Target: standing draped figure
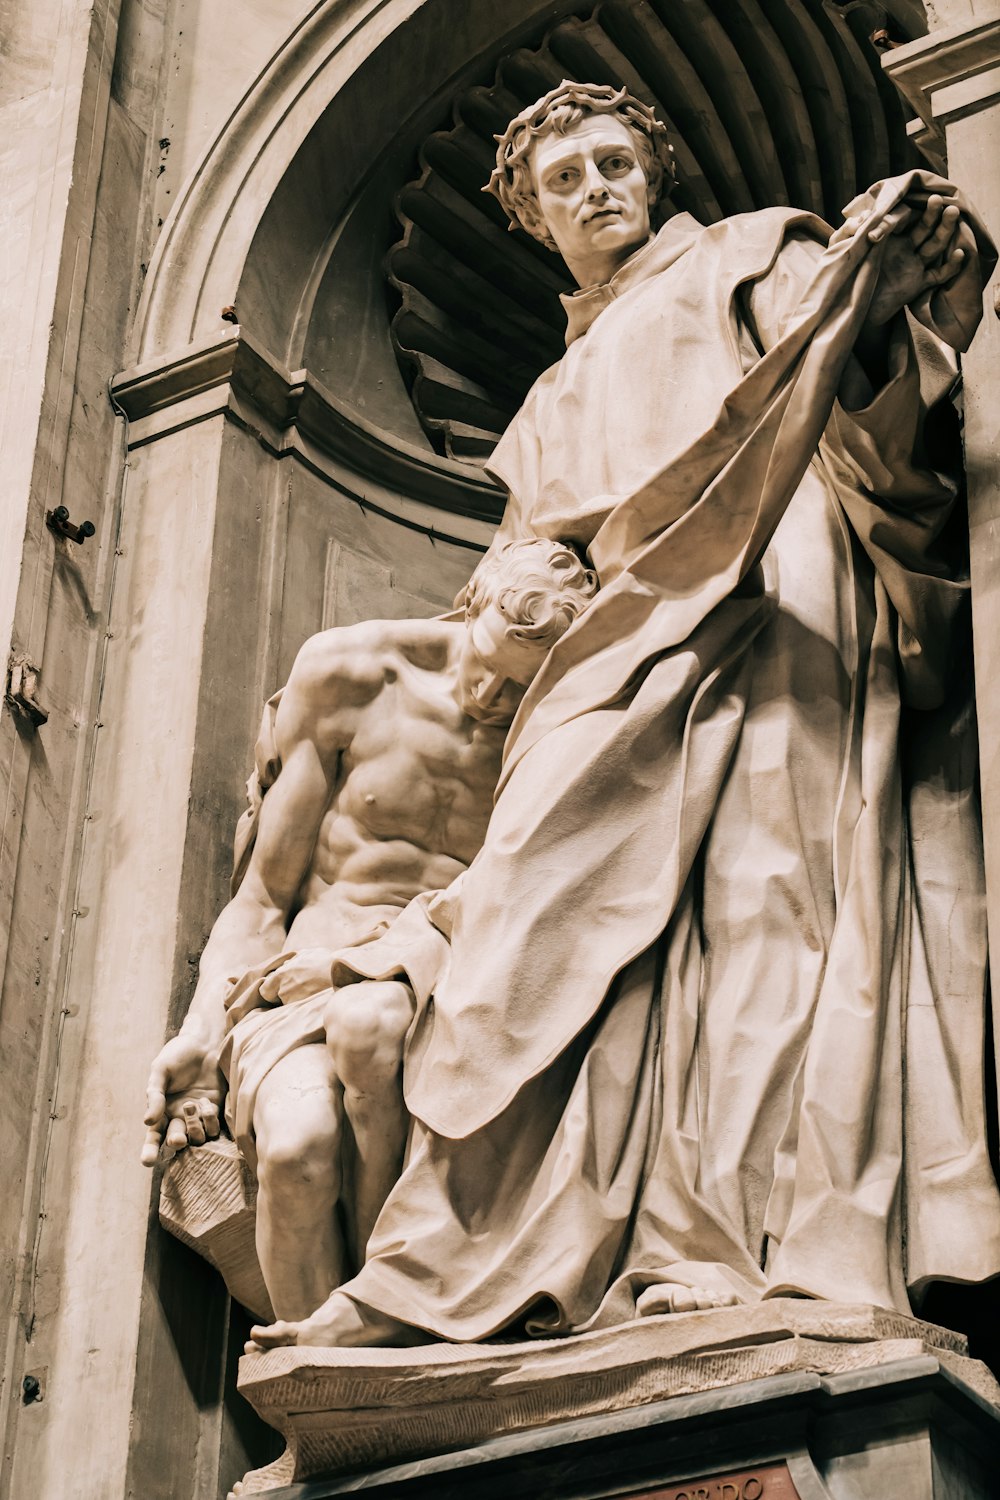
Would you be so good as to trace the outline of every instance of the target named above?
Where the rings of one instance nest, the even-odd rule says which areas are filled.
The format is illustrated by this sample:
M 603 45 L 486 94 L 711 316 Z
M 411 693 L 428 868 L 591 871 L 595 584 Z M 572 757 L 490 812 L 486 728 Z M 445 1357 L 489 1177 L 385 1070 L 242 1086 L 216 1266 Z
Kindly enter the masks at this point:
M 373 1341 L 397 1323 L 455 1340 L 478 1340 L 524 1320 L 530 1332 L 576 1331 L 625 1321 L 639 1313 L 792 1294 L 908 1310 L 932 1279 L 979 1281 L 1000 1273 L 1000 1200 L 987 1152 L 984 1113 L 985 917 L 969 670 L 968 580 L 953 510 L 958 492 L 951 353 L 972 338 L 994 252 L 967 204 L 943 181 L 918 172 L 879 184 L 851 206 L 837 235 L 812 215 L 778 207 L 704 227 L 680 213 L 609 261 L 613 273 L 567 298 L 567 354 L 538 380 L 490 462 L 510 496 L 499 539 L 537 535 L 575 544 L 598 570 L 600 594 L 551 652 L 515 718 L 486 844 L 451 889 L 414 903 L 385 939 L 341 956 L 341 978 L 407 973 L 419 999 L 403 1077 L 413 1128 L 406 1166 L 374 1230 L 365 1266 L 317 1315 L 261 1341 Z M 628 138 L 648 186 L 660 144 L 620 93 L 565 85 L 520 117 L 500 146 L 501 198 L 518 150 L 536 191 L 522 224 L 554 233 L 565 183 L 545 163 L 583 176 L 562 224 L 564 256 L 574 231 L 627 219 Z M 928 269 L 924 285 L 876 325 L 904 236 Z

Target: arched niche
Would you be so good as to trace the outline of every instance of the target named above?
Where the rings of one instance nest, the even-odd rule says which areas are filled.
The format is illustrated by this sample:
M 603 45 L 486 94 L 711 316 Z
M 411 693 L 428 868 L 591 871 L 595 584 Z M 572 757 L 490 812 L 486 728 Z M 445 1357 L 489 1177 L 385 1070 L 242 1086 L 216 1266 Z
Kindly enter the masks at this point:
M 672 131 L 680 171 L 675 206 L 707 219 L 787 200 L 834 217 L 855 189 L 913 159 L 903 106 L 882 73 L 875 34 L 908 35 L 924 25 L 915 0 L 845 0 L 506 0 L 502 7 L 457 0 L 322 0 L 309 11 L 251 86 L 179 193 L 151 261 L 133 338 L 134 364 L 114 381 L 114 398 L 127 418 L 132 475 L 152 551 L 162 560 L 184 546 L 177 568 L 200 613 L 191 626 L 196 665 L 226 659 L 239 628 L 238 670 L 227 676 L 228 718 L 243 725 L 233 756 L 244 757 L 260 697 L 278 686 L 304 636 L 322 625 L 374 613 L 434 612 L 448 602 L 488 541 L 504 501 L 481 463 L 536 370 L 559 353 L 559 262 L 519 232 L 509 235 L 496 204 L 480 190 L 490 164 L 491 137 L 516 110 L 564 75 L 626 84 L 661 110 Z M 521 338 L 517 317 L 527 283 L 544 339 Z M 213 590 L 236 588 L 236 608 L 215 619 Z M 199 666 L 200 717 L 219 719 Z
M 411 521 L 433 530 L 433 511 L 494 523 L 503 501 L 479 467 L 532 379 L 559 352 L 559 263 L 520 234 L 507 237 L 500 209 L 479 190 L 489 171 L 490 136 L 518 108 L 563 76 L 624 83 L 659 108 L 671 127 L 681 179 L 674 203 L 706 220 L 780 201 L 814 209 L 832 219 L 857 188 L 914 160 L 901 103 L 882 72 L 874 36 L 907 37 L 924 26 L 915 0 L 838 5 L 815 0 L 606 0 L 600 4 L 512 0 L 501 8 L 449 0 L 326 0 L 307 15 L 245 97 L 179 196 L 153 258 L 137 325 L 136 367 L 116 385 L 124 409 L 138 419 L 209 386 L 234 388 L 274 426 L 282 453 L 300 436 L 330 467 L 330 477 L 393 515 L 416 504 Z M 519 292 L 535 281 L 534 331 L 517 329 Z
M 658 104 L 673 125 L 682 181 L 677 205 L 708 218 L 785 199 L 833 215 L 857 187 L 906 159 L 907 126 L 870 38 L 882 6 L 813 0 L 614 0 L 601 5 L 554 0 L 324 0 L 308 13 L 250 89 L 178 196 L 151 263 L 134 336 L 133 365 L 114 381 L 114 397 L 127 417 L 130 464 L 122 549 L 129 578 L 130 634 L 122 646 L 118 823 L 129 830 L 130 849 L 101 917 L 110 941 L 130 924 L 143 846 L 157 849 L 148 903 L 175 923 L 136 950 L 108 997 L 125 1013 L 134 994 L 145 997 L 150 1035 L 178 1022 L 190 995 L 197 956 L 227 890 L 229 847 L 261 700 L 283 680 L 296 647 L 310 630 L 366 615 L 431 612 L 449 600 L 487 542 L 503 498 L 479 465 L 496 432 L 446 403 L 461 380 L 488 391 L 488 370 L 459 368 L 451 351 L 482 333 L 424 279 L 432 239 L 442 255 L 443 279 L 474 289 L 496 322 L 496 278 L 462 246 L 482 241 L 494 255 L 559 280 L 543 251 L 507 232 L 481 193 L 492 130 L 561 75 L 620 79 Z M 918 6 L 898 0 L 886 9 L 903 36 L 923 29 Z M 517 345 L 524 381 L 538 355 Z M 558 353 L 558 325 L 551 319 L 547 353 Z M 465 242 L 449 227 L 458 216 L 471 228 Z M 462 450 L 456 429 L 475 429 Z
M 115 382 L 115 395 L 134 425 L 158 416 L 157 431 L 163 431 L 166 411 L 211 389 L 250 404 L 277 432 L 282 453 L 302 435 L 335 480 L 370 505 L 398 516 L 409 506 L 410 525 L 433 531 L 436 511 L 495 523 L 502 503 L 494 487 L 473 467 L 438 457 L 415 415 L 392 347 L 381 262 L 398 229 L 392 216 L 394 194 L 416 170 L 419 142 L 449 114 L 453 93 L 492 69 L 498 52 L 537 32 L 566 5 L 513 0 L 502 11 L 457 0 L 327 0 L 309 13 L 249 91 L 177 198 L 151 263 L 135 332 L 135 364 Z M 317 294 L 321 289 L 324 338 L 316 340 Z
M 459 0 L 322 0 L 305 16 L 248 91 L 178 195 L 152 258 L 133 337 L 134 364 L 114 381 L 113 396 L 129 423 L 128 524 L 134 528 L 133 616 L 144 623 L 128 649 L 143 713 L 134 744 L 181 746 L 176 759 L 178 945 L 170 981 L 176 1013 L 190 994 L 192 963 L 225 890 L 228 842 L 261 700 L 283 680 L 304 637 L 324 625 L 377 614 L 433 613 L 448 604 L 487 544 L 504 498 L 480 465 L 497 429 L 468 417 L 493 368 L 511 375 L 510 346 L 481 349 L 481 332 L 419 278 L 435 244 L 447 280 L 497 320 L 497 287 L 517 311 L 506 276 L 512 264 L 534 273 L 553 308 L 545 350 L 515 347 L 522 387 L 537 362 L 558 353 L 558 263 L 518 233 L 509 235 L 480 186 L 488 171 L 491 132 L 561 75 L 623 81 L 658 105 L 673 128 L 681 179 L 676 205 L 708 218 L 785 199 L 834 215 L 855 188 L 908 159 L 903 107 L 883 77 L 873 29 L 887 18 L 903 37 L 924 24 L 914 1 L 739 0 L 506 0 L 502 7 Z M 455 348 L 480 360 L 478 370 L 456 364 Z
M 913 1 L 751 0 L 506 0 L 502 7 L 457 0 L 324 0 L 310 10 L 251 87 L 177 197 L 152 261 L 135 327 L 134 364 L 114 381 L 114 398 L 128 420 L 133 617 L 138 620 L 127 666 L 142 713 L 133 744 L 154 757 L 169 742 L 178 832 L 175 866 L 179 934 L 170 983 L 176 1013 L 191 991 L 192 963 L 225 890 L 228 842 L 261 700 L 283 680 L 304 637 L 321 626 L 377 614 L 433 613 L 448 604 L 487 544 L 504 498 L 480 465 L 499 426 L 469 419 L 495 369 L 524 383 L 558 348 L 558 263 L 520 234 L 509 234 L 480 186 L 489 165 L 490 136 L 517 109 L 563 75 L 624 82 L 658 106 L 672 126 L 681 176 L 676 205 L 708 218 L 785 199 L 835 215 L 842 201 L 870 178 L 904 163 L 910 150 L 902 107 L 883 77 L 872 28 L 887 15 L 902 36 L 923 24 Z M 472 303 L 502 322 L 497 294 L 516 310 L 510 267 L 534 279 L 553 309 L 543 350 L 487 344 L 462 311 Z M 452 306 L 419 277 L 434 244 L 446 281 L 468 293 Z M 506 412 L 517 404 L 507 380 Z M 463 449 L 458 428 L 473 429 Z

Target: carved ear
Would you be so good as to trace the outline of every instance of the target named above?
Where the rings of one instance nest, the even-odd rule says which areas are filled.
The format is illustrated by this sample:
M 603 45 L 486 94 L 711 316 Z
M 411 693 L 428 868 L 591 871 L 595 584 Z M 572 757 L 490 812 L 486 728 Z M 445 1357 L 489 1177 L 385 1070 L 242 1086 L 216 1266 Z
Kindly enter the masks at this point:
M 655 207 L 663 194 L 663 180 L 664 174 L 663 167 L 660 161 L 654 158 L 650 164 L 647 173 L 647 203 L 651 209 Z
M 543 216 L 531 200 L 522 200 L 517 206 L 517 221 L 523 229 L 547 248 L 558 253 L 558 247 Z

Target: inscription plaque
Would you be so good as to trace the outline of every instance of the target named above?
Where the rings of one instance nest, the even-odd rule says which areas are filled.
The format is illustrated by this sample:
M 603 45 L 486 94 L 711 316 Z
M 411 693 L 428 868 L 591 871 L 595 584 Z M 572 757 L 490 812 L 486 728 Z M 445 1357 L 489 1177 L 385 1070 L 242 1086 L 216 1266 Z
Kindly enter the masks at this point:
M 631 1492 L 621 1500 L 800 1500 L 786 1463 L 758 1466 L 748 1470 L 716 1474 L 656 1488 Z

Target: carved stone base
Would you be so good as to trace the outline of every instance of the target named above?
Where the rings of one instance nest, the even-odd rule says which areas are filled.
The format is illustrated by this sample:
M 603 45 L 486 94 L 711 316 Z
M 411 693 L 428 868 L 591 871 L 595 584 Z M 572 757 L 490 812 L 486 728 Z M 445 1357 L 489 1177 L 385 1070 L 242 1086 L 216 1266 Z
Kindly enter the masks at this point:
M 475 1445 L 510 1434 L 649 1405 L 673 1398 L 782 1377 L 848 1375 L 927 1356 L 1000 1412 L 1000 1388 L 984 1366 L 968 1357 L 963 1336 L 917 1320 L 867 1306 L 849 1306 L 792 1299 L 777 1299 L 757 1305 L 641 1320 L 626 1326 L 561 1340 L 470 1345 L 436 1344 L 415 1350 L 281 1349 L 243 1358 L 238 1387 L 262 1417 L 284 1435 L 289 1449 L 277 1467 L 247 1474 L 240 1493 L 251 1494 L 314 1476 L 367 1470 Z
M 831 1376 L 801 1371 L 672 1398 L 624 1411 L 533 1428 L 443 1455 L 341 1477 L 309 1480 L 271 1491 L 272 1500 L 327 1500 L 361 1491 L 372 1500 L 537 1500 L 779 1500 L 995 1500 L 1000 1409 L 983 1401 L 935 1355 L 924 1355 Z
M 224 1138 L 181 1151 L 166 1167 L 161 1184 L 159 1215 L 162 1226 L 206 1259 L 220 1272 L 232 1297 L 262 1321 L 273 1322 L 273 1313 L 256 1254 L 255 1239 L 256 1183 L 233 1142 Z

